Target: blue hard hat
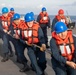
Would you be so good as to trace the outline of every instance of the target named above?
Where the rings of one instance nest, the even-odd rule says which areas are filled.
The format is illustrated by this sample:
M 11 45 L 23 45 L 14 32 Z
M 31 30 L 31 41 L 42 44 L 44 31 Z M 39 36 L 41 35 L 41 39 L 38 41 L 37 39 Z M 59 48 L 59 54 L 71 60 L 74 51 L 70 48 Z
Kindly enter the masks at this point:
M 25 22 L 29 22 L 34 20 L 34 16 L 30 13 L 27 13 L 24 18 L 25 18 Z
M 14 11 L 14 8 L 10 8 L 10 11 Z
M 57 22 L 55 25 L 55 32 L 58 34 L 67 30 L 68 29 L 65 23 L 61 22 Z
M 30 12 L 32 16 L 34 16 L 34 12 Z
M 46 9 L 44 6 L 42 9 L 42 12 L 47 10 Z
M 21 14 L 15 13 L 13 17 L 13 21 L 14 20 L 20 19 L 20 15 Z
M 7 13 L 9 12 L 7 7 L 3 7 L 2 10 L 2 14 Z

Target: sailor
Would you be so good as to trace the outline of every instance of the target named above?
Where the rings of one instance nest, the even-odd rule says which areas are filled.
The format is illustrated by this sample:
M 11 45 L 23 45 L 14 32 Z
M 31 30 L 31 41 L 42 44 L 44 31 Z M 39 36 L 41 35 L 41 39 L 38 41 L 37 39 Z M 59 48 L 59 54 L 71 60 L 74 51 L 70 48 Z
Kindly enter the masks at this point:
M 50 46 L 52 54 L 51 53 L 52 60 L 51 58 L 52 66 L 53 70 L 55 71 L 55 75 L 76 75 L 76 37 L 74 36 L 73 35 L 71 30 L 68 30 L 67 25 L 66 27 L 65 23 L 61 22 L 57 22 L 55 25 L 55 30 L 56 31 L 52 32 L 52 39 L 50 41 Z
M 9 53 L 10 51 L 10 56 L 13 56 L 13 52 L 11 46 L 9 42 L 8 35 L 9 34 L 11 33 L 11 24 L 12 20 L 8 15 L 9 12 L 7 7 L 3 7 L 2 10 L 2 16 L 0 20 L 0 32 L 3 42 L 3 46 L 2 44 L 3 50 L 2 49 L 3 55 L 3 59 L 0 61 L 4 62 L 8 60 L 9 58 Z
M 51 32 L 55 31 L 54 30 L 54 27 L 56 23 L 56 22 L 60 21 L 58 22 L 62 22 L 66 24 L 67 26 L 67 20 L 65 15 L 64 14 L 64 10 L 63 9 L 59 9 L 58 12 L 58 13 L 55 17 L 52 22 L 52 28 Z
M 14 8 L 10 8 L 9 16 L 12 17 L 13 17 L 14 13 L 15 15 Z
M 47 26 L 49 30 L 50 28 L 50 20 L 49 16 L 45 7 L 43 7 L 41 12 L 40 13 L 37 18 L 37 21 L 42 29 L 44 35 L 46 46 L 46 48 L 49 48 L 48 42 L 47 31 Z
M 12 21 L 13 31 L 14 29 L 13 37 L 15 38 L 13 42 L 15 48 L 15 52 L 17 57 L 17 62 L 18 62 L 24 65 L 23 68 L 22 68 L 18 71 L 23 72 L 31 70 L 30 69 L 27 63 L 28 61 L 25 56 L 24 53 L 25 55 L 24 51 L 26 46 L 23 42 L 20 41 L 21 37 L 20 33 L 21 35 L 21 29 L 22 31 L 24 24 L 25 26 L 25 22 L 22 20 L 20 20 L 20 14 L 16 13 L 15 13 L 13 17 L 13 23 Z
M 32 14 L 31 16 L 31 13 L 27 13 L 25 16 L 25 23 L 26 25 L 22 28 L 24 28 L 22 34 L 22 36 L 25 42 L 27 43 L 28 55 L 31 61 L 31 64 L 32 68 L 36 73 L 36 75 L 44 75 L 44 71 L 46 68 L 46 60 L 45 53 L 46 47 L 44 38 L 42 30 L 39 25 L 39 23 L 34 22 L 34 18 Z M 35 45 L 37 45 L 41 47 L 42 49 L 36 47 Z

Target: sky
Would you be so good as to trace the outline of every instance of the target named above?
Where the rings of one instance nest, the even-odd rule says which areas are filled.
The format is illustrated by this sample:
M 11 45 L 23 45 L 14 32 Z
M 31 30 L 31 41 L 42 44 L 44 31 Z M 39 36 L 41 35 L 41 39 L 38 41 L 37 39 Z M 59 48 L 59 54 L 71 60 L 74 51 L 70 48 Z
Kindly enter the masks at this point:
M 57 14 L 59 9 L 63 9 L 65 13 L 66 16 L 67 14 L 70 15 L 76 15 L 76 0 L 0 0 L 0 14 L 3 7 L 8 7 L 9 10 L 12 6 L 15 10 L 15 12 L 22 14 L 25 14 L 29 12 L 34 12 L 34 14 L 39 14 L 41 11 L 42 7 L 46 7 L 47 11 L 49 15 L 56 15 Z

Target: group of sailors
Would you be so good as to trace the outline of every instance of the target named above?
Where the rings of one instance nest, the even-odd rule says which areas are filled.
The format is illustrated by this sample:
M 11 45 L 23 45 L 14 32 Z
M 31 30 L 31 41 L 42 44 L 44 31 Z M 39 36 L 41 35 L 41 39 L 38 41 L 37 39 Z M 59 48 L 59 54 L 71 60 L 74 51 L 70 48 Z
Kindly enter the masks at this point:
M 75 59 L 73 63 L 72 60 L 73 62 L 73 57 L 72 57 L 75 52 L 74 43 L 75 42 L 76 44 L 76 42 L 72 40 L 72 31 L 68 31 L 67 26 L 68 23 L 65 16 L 64 15 L 64 10 L 62 9 L 59 10 L 58 13 L 53 20 L 52 25 L 51 27 L 50 18 L 45 7 L 43 7 L 40 13 L 37 17 L 37 22 L 34 17 L 34 13 L 32 12 L 26 13 L 24 16 L 24 20 L 21 20 L 20 14 L 15 12 L 13 7 L 10 9 L 10 13 L 7 7 L 3 7 L 2 10 L 2 15 L 0 17 L 0 36 L 3 42 L 2 46 L 2 50 L 3 58 L 1 61 L 1 62 L 5 62 L 9 60 L 9 57 L 13 57 L 14 53 L 11 46 L 10 41 L 11 41 L 15 49 L 16 61 L 19 63 L 25 65 L 18 71 L 23 72 L 25 72 L 30 70 L 30 67 L 36 74 L 37 75 L 45 75 L 45 72 L 44 72 L 47 67 L 46 65 L 47 63 L 46 59 L 46 55 L 45 50 L 47 50 L 47 48 L 50 48 L 52 53 L 51 55 L 52 57 L 52 62 L 53 68 L 56 74 L 57 75 L 67 75 L 61 72 L 65 69 L 66 72 L 66 69 L 61 65 L 69 65 L 72 69 L 74 73 L 75 74 L 68 74 L 71 75 L 76 75 L 75 64 Z M 66 52 L 63 51 L 59 48 L 61 44 L 68 47 L 68 45 L 71 46 L 69 50 L 72 58 L 69 58 L 69 54 L 67 55 L 68 52 L 64 51 Z M 50 47 L 48 44 L 48 39 L 47 30 L 51 30 L 49 29 L 51 28 L 52 40 L 50 37 Z M 31 62 L 30 66 L 28 65 L 28 61 L 25 54 L 24 53 L 25 48 L 27 48 L 27 53 L 29 57 Z M 62 33 L 66 31 L 66 32 L 68 36 L 66 39 L 65 41 L 64 33 Z M 62 71 L 60 71 L 60 67 L 64 69 Z M 61 54 L 61 51 L 64 52 L 64 53 L 64 54 Z M 73 64 L 75 66 L 73 66 L 69 64 Z M 66 41 L 67 40 L 70 40 L 70 42 Z M 63 39 L 62 41 L 61 39 L 62 38 Z M 61 36 L 61 38 L 59 37 Z M 63 49 L 64 50 L 64 46 Z M 71 52 L 70 50 L 71 48 Z

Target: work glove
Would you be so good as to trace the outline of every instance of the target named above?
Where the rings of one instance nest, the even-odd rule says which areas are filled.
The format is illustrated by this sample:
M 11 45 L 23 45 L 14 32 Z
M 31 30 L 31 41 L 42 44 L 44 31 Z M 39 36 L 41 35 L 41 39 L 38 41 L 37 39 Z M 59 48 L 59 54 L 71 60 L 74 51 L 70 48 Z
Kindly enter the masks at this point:
M 43 43 L 40 49 L 41 51 L 45 51 L 46 49 L 46 45 L 44 44 Z

